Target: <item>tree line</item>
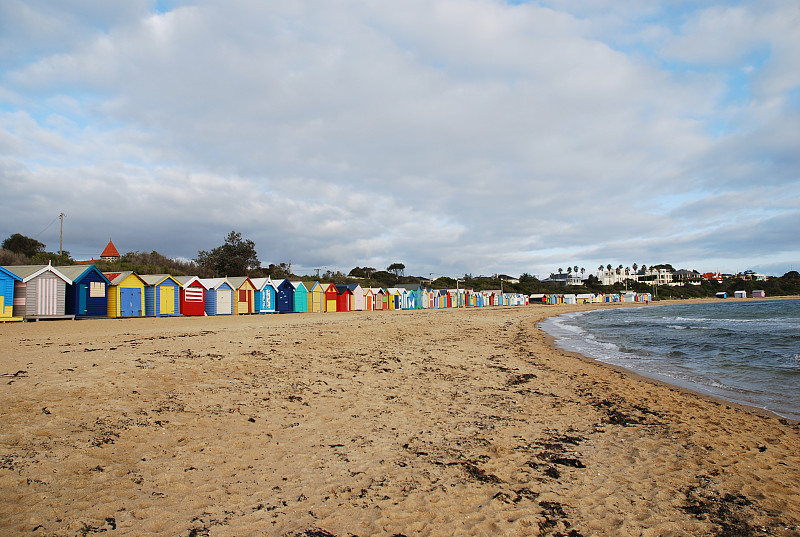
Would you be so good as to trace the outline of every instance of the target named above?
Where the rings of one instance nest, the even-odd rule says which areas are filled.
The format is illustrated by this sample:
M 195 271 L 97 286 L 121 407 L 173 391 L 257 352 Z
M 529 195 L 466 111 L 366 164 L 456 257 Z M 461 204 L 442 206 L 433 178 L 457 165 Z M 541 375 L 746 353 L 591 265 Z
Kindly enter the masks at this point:
M 199 250 L 194 260 L 186 261 L 170 258 L 157 252 L 128 252 L 115 261 L 93 261 L 104 272 L 128 270 L 143 274 L 195 275 L 201 277 L 243 276 L 301 280 L 313 279 L 340 284 L 357 284 L 370 287 L 388 287 L 403 283 L 418 283 L 437 289 L 467 288 L 478 290 L 502 289 L 507 292 L 530 294 L 539 293 L 583 293 L 590 292 L 617 293 L 629 290 L 653 293 L 658 298 L 680 298 L 713 297 L 718 292 L 727 292 L 731 297 L 734 291 L 745 290 L 750 295 L 754 289 L 763 289 L 768 296 L 800 295 L 800 274 L 793 270 L 780 277 L 762 281 L 751 281 L 733 277 L 720 282 L 703 280 L 701 285 L 672 286 L 654 286 L 650 283 L 630 281 L 607 286 L 591 273 L 580 286 L 554 286 L 524 272 L 517 283 L 506 282 L 497 277 L 473 277 L 470 273 L 458 278 L 443 276 L 432 280 L 416 276 L 406 276 L 404 263 L 396 262 L 381 270 L 371 267 L 355 267 L 347 274 L 331 270 L 311 275 L 293 274 L 291 262 L 270 263 L 265 267 L 259 262 L 254 241 L 242 237 L 241 233 L 232 230 L 225 238 L 223 244 L 210 250 Z M 76 263 L 67 251 L 60 254 L 45 251 L 45 245 L 35 239 L 16 233 L 3 241 L 0 250 L 0 265 L 46 264 L 69 265 Z M 629 268 L 620 265 L 614 269 L 611 264 L 598 266 L 599 271 L 607 270 L 626 275 L 640 267 L 635 263 Z M 585 268 L 576 266 L 567 268 L 568 273 L 585 274 Z M 673 270 L 671 264 L 651 265 L 650 270 L 664 268 Z

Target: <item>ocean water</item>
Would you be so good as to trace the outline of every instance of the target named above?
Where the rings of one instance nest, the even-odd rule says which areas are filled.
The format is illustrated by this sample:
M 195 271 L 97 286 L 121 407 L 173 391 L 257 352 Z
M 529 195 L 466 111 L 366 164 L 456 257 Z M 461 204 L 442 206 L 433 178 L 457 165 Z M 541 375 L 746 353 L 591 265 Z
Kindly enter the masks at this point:
M 559 347 L 669 383 L 728 400 L 762 408 L 791 419 L 800 420 L 800 300 L 764 300 L 730 301 L 721 300 L 717 302 L 643 306 L 570 313 L 544 321 L 539 326 L 554 337 Z

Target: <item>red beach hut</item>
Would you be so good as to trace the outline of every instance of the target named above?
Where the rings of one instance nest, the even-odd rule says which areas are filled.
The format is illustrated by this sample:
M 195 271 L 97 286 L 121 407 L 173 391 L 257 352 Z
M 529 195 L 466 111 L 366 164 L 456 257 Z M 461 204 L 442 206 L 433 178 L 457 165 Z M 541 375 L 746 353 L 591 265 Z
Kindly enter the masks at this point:
M 173 278 L 181 284 L 180 293 L 180 314 L 187 316 L 195 315 L 200 316 L 205 315 L 205 288 L 200 282 L 198 277 L 194 276 L 182 276 Z

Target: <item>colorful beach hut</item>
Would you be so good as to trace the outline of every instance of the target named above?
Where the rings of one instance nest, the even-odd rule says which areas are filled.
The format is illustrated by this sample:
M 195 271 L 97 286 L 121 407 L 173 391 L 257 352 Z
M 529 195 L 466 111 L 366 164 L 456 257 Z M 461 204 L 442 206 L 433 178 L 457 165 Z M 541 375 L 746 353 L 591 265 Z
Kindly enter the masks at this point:
M 69 315 L 65 313 L 66 286 L 72 281 L 49 263 L 48 265 L 40 265 L 10 266 L 6 268 L 20 278 L 14 282 L 14 292 L 12 317 L 21 317 L 26 320 L 65 318 L 74 318 L 74 315 Z
M 59 271 L 70 279 L 72 283 L 67 285 L 65 300 L 65 314 L 73 315 L 77 318 L 92 317 L 108 317 L 108 292 L 111 281 L 94 265 L 71 265 L 56 267 Z
M 0 266 L 0 322 L 19 321 L 23 320 L 21 316 L 18 317 L 13 315 L 14 293 L 15 282 L 21 281 L 21 278 L 4 267 Z
M 348 285 L 340 285 L 336 286 L 338 294 L 337 299 L 337 311 L 343 312 L 350 311 L 353 294 Z
M 276 289 L 270 277 L 265 278 L 251 278 L 251 282 L 255 288 L 254 297 L 254 312 L 258 314 L 276 313 Z
M 145 284 L 144 290 L 145 304 L 145 316 L 153 317 L 171 316 L 180 315 L 180 283 L 168 274 L 155 274 L 153 275 L 139 275 Z
M 294 310 L 294 287 L 288 279 L 283 279 L 276 287 L 277 291 L 276 300 L 276 309 L 278 313 L 292 313 Z
M 323 283 L 322 286 L 324 290 L 325 300 L 325 312 L 337 312 L 338 295 L 338 291 L 336 287 L 333 283 Z
M 226 278 L 209 278 L 198 280 L 206 288 L 205 297 L 205 311 L 206 315 L 233 315 L 233 288 Z
M 181 315 L 188 316 L 200 316 L 205 315 L 205 288 L 198 277 L 194 276 L 178 276 L 173 278 L 180 284 L 179 297 L 179 311 Z
M 318 282 L 305 282 L 304 284 L 307 289 L 308 312 L 316 313 L 325 312 L 325 292 L 322 285 Z
M 255 312 L 254 305 L 254 299 L 255 287 L 248 276 L 241 276 L 239 277 L 228 277 L 227 279 L 234 291 L 233 296 L 234 314 L 249 314 Z
M 308 312 L 308 291 L 302 281 L 295 281 L 290 283 L 294 289 L 293 298 L 293 312 L 298 313 L 304 313 Z
M 129 317 L 139 317 L 143 316 L 144 310 L 144 293 L 145 283 L 138 275 L 131 271 L 125 271 L 123 272 L 105 272 L 104 274 L 110 282 L 108 293 L 108 316 L 112 318 Z

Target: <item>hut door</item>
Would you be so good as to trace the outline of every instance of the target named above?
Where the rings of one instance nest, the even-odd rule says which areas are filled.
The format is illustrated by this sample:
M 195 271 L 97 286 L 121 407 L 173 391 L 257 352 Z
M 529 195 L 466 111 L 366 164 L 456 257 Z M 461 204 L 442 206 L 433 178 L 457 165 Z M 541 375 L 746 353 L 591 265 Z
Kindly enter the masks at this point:
M 141 316 L 141 289 L 137 288 L 120 288 L 120 315 L 123 317 L 136 317 Z
M 175 301 L 174 288 L 167 286 L 162 286 L 160 290 L 160 313 L 163 315 L 175 315 L 175 310 L 174 305 Z
M 232 291 L 223 289 L 219 289 L 217 292 L 217 315 L 227 315 L 232 314 Z
M 37 300 L 36 315 L 56 315 L 57 313 L 56 303 L 57 293 L 57 281 L 53 278 L 40 278 L 37 287 Z
M 87 302 L 88 286 L 85 284 L 79 284 L 78 288 L 77 305 L 77 309 L 76 314 L 81 315 L 87 315 Z

